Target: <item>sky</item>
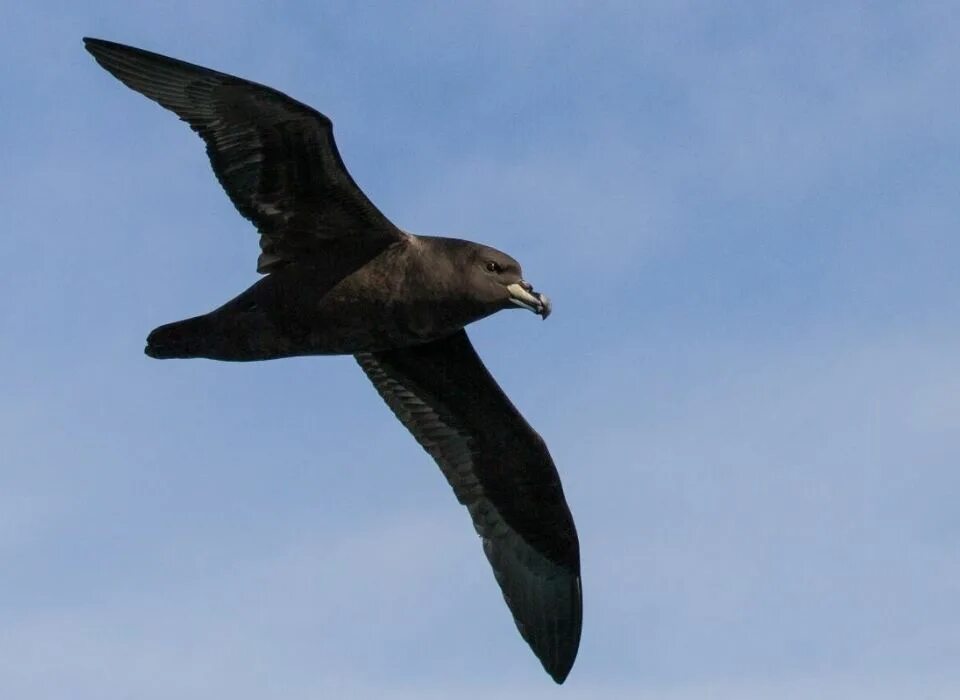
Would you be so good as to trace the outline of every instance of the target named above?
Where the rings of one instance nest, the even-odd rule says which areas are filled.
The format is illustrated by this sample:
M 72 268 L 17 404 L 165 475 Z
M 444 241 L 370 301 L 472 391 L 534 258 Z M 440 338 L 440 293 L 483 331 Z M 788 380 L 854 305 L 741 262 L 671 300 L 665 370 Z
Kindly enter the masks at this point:
M 960 322 L 960 7 L 950 2 L 417 2 L 106 2 L 5 3 L 0 34 L 4 272 L 0 288 L 0 697 L 36 700 L 350 698 L 888 699 L 960 697 Z M 267 83 L 329 115 L 350 173 L 381 210 L 406 231 L 481 240 L 518 258 L 527 278 L 555 302 L 549 322 L 520 313 L 498 314 L 469 328 L 474 344 L 503 387 L 551 447 L 581 538 L 585 614 L 580 656 L 564 687 L 555 686 L 516 632 L 467 516 L 436 467 L 394 418 L 350 357 L 301 358 L 249 364 L 150 360 L 141 351 L 151 328 L 212 309 L 256 281 L 257 235 L 218 188 L 199 140 L 175 117 L 110 77 L 81 47 L 85 34 L 130 44 Z

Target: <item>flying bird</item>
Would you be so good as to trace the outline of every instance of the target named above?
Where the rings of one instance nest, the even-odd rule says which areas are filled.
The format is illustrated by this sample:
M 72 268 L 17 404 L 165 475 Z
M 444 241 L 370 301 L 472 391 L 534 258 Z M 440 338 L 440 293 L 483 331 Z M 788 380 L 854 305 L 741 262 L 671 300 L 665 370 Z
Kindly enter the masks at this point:
M 466 506 L 519 631 L 555 682 L 562 684 L 574 663 L 581 635 L 582 599 L 578 538 L 554 463 L 542 438 L 523 418 L 482 363 L 463 327 L 503 309 L 525 309 L 546 318 L 552 309 L 549 300 L 524 280 L 518 261 L 486 245 L 458 239 L 417 235 L 400 230 L 375 207 L 348 174 L 334 141 L 328 117 L 272 88 L 158 54 L 104 40 L 84 38 L 85 46 L 100 65 L 129 87 L 175 113 L 203 138 L 214 173 L 238 211 L 254 224 L 261 237 L 257 271 L 264 276 L 238 296 L 207 314 L 160 326 L 149 334 L 145 351 L 152 358 L 207 358 L 230 361 L 266 360 L 292 356 L 352 354 L 394 414 L 438 464 L 460 503 Z

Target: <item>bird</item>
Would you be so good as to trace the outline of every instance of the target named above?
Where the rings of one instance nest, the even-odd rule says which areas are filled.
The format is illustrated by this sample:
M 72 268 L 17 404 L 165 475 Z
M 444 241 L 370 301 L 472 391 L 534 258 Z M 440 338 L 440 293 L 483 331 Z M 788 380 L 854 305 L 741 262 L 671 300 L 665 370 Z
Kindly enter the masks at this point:
M 349 174 L 335 144 L 329 117 L 271 87 L 131 46 L 87 37 L 84 46 L 104 69 L 132 89 L 174 113 L 203 139 L 213 172 L 236 208 L 259 232 L 258 282 L 209 313 L 160 326 L 148 335 L 145 353 L 154 359 L 201 358 L 228 361 L 255 361 L 307 355 L 352 355 L 390 409 L 438 465 L 460 503 L 466 507 L 518 631 L 556 683 L 566 680 L 578 652 L 583 621 L 579 539 L 557 470 L 545 442 L 518 411 L 483 364 L 464 329 L 469 324 L 505 309 L 525 309 L 546 319 L 553 306 L 524 279 L 518 261 L 497 249 L 462 239 L 411 234 L 398 228 L 369 200 Z

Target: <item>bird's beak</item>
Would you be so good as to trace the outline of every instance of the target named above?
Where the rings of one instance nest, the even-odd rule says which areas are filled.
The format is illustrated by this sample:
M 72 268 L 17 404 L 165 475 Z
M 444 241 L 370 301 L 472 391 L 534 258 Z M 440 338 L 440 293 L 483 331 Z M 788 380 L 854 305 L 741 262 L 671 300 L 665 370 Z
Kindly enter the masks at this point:
M 507 289 L 510 295 L 510 301 L 518 306 L 525 308 L 539 315 L 545 320 L 551 312 L 552 308 L 549 298 L 545 295 L 534 291 L 532 285 L 522 280 L 519 282 L 508 285 Z

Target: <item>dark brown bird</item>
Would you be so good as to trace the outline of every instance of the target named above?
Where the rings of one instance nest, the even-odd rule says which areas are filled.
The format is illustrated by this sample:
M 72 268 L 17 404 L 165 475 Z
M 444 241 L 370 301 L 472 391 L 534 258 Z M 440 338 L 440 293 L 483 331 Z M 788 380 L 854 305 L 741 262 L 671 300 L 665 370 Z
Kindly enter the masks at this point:
M 158 327 L 148 337 L 145 353 L 154 358 L 207 358 L 236 361 L 264 360 L 300 355 L 353 354 L 386 403 L 440 467 L 461 504 L 466 505 L 519 631 L 556 682 L 563 683 L 576 657 L 581 632 L 582 604 L 578 538 L 554 464 L 544 443 L 507 398 L 476 353 L 463 327 L 505 308 L 525 308 L 546 318 L 551 309 L 548 299 L 524 280 L 517 261 L 488 246 L 456 239 L 413 235 L 399 230 L 366 197 L 347 172 L 334 142 L 329 118 L 269 87 L 129 46 L 86 37 L 84 43 L 97 62 L 125 84 L 175 113 L 203 138 L 214 173 L 237 209 L 259 229 L 261 251 L 256 270 L 266 276 L 235 298 L 208 314 Z

